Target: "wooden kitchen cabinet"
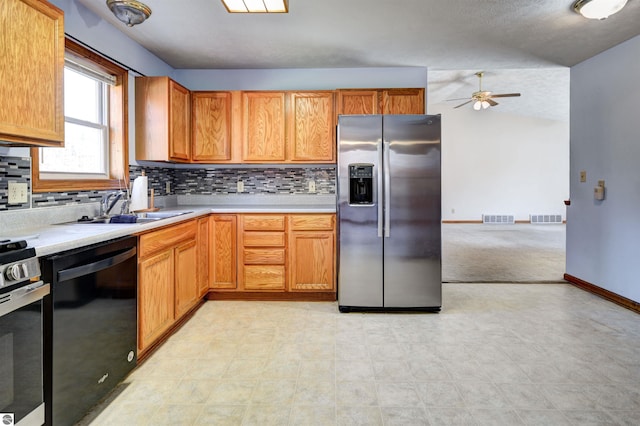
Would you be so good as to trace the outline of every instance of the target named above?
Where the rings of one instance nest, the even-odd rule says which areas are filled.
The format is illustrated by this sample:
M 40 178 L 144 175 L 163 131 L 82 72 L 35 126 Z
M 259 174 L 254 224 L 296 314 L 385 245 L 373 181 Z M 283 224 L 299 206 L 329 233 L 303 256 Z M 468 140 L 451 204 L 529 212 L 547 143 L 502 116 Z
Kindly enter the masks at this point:
M 138 352 L 142 353 L 162 337 L 167 330 L 182 316 L 198 303 L 198 269 L 197 242 L 198 220 L 191 220 L 179 224 L 140 235 L 138 243 Z
M 338 99 L 337 114 L 349 115 L 368 114 L 425 114 L 425 101 L 423 88 L 403 88 L 401 89 L 339 89 L 337 92 Z
M 236 274 L 237 265 L 236 261 L 237 243 L 237 220 L 236 215 L 223 215 L 215 214 L 211 216 L 210 243 L 210 278 L 209 289 L 220 289 L 235 290 L 237 287 Z
M 210 224 L 211 218 L 208 216 L 203 218 L 198 218 L 197 250 L 198 294 L 199 298 L 204 297 L 208 291 L 209 287 L 210 250 Z
M 175 310 L 176 318 L 180 317 L 190 310 L 196 303 L 199 297 L 198 256 L 198 248 L 196 239 L 191 239 L 174 248 L 175 274 Z
M 381 91 L 381 108 L 382 114 L 425 114 L 425 109 L 424 88 L 417 88 L 415 89 L 385 89 Z
M 188 162 L 191 160 L 191 112 L 190 91 L 164 75 L 158 77 L 136 77 L 136 160 L 163 161 Z
M 174 322 L 174 272 L 173 249 L 167 249 L 157 254 L 138 262 L 138 352 L 145 350 L 163 334 Z
M 261 214 L 253 215 L 245 214 L 240 216 L 239 261 L 238 276 L 239 288 L 248 291 L 285 291 L 286 285 L 286 215 L 276 214 Z
M 289 291 L 335 291 L 335 242 L 336 238 L 335 227 L 335 214 L 301 214 L 289 216 L 289 262 L 290 268 Z
M 45 0 L 3 0 L 0 9 L 0 98 L 4 101 L 0 111 L 0 140 L 5 141 L 10 145 L 35 146 L 64 146 L 64 119 L 63 86 L 65 44 L 64 39 L 64 12 Z
M 310 92 L 288 92 L 289 110 L 287 117 L 287 136 L 288 158 L 291 162 L 301 162 L 330 163 L 335 162 L 335 114 L 334 110 L 335 98 L 335 91 L 312 91 Z
M 337 109 L 337 114 L 351 115 L 372 114 L 379 114 L 378 90 L 351 90 L 345 89 L 337 91 L 338 104 Z
M 192 163 L 216 163 L 239 162 L 241 144 L 233 142 L 241 137 L 240 122 L 241 108 L 240 92 L 222 91 L 224 92 L 192 92 Z
M 285 139 L 286 128 L 285 123 L 285 92 L 242 92 L 243 130 L 242 161 L 251 162 L 284 162 L 286 158 Z

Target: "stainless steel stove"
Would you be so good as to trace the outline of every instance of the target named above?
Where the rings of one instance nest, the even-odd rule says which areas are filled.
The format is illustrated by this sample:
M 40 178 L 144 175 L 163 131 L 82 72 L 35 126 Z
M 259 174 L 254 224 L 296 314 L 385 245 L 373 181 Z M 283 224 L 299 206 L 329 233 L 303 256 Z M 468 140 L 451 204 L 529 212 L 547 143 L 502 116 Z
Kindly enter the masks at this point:
M 0 417 L 2 424 L 26 426 L 45 424 L 45 409 L 43 393 L 43 366 L 44 362 L 43 337 L 43 306 L 50 293 L 50 286 L 40 279 L 40 265 L 34 249 L 26 247 L 26 241 L 1 241 L 0 246 Z

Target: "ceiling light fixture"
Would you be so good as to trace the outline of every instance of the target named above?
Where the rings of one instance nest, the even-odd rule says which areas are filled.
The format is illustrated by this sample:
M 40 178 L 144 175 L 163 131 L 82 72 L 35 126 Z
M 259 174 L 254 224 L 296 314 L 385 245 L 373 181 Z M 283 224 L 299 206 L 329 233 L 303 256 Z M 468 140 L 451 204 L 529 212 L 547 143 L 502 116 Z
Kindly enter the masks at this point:
M 288 13 L 288 0 L 221 0 L 229 13 Z
M 597 19 L 601 20 L 606 18 L 611 15 L 616 13 L 622 9 L 626 4 L 628 0 L 578 0 L 573 4 L 573 9 L 578 13 L 589 19 Z
M 115 16 L 129 27 L 144 22 L 151 14 L 151 9 L 147 6 L 139 1 L 135 0 L 107 0 L 106 3 L 109 8 Z

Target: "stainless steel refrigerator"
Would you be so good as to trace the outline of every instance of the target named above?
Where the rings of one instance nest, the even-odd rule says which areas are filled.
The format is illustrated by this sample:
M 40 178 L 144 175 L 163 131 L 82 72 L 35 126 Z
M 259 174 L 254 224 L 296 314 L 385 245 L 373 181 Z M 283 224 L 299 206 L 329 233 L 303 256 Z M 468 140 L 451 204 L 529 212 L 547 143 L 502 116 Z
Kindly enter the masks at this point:
M 339 233 L 338 298 L 340 311 L 363 310 L 413 310 L 440 311 L 441 304 L 441 116 L 419 115 L 340 115 L 338 122 L 338 190 L 337 204 Z

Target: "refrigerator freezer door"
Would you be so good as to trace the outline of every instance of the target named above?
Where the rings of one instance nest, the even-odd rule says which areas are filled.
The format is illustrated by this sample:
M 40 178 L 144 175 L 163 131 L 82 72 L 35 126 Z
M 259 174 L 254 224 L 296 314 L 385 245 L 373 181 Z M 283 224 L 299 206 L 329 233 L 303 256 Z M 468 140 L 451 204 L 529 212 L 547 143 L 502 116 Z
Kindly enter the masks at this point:
M 382 230 L 382 223 L 380 199 L 381 180 L 379 159 L 381 152 L 382 118 L 378 115 L 362 116 L 339 116 L 338 135 L 338 205 L 339 227 L 338 299 L 341 310 L 345 307 L 383 307 L 383 301 L 383 238 L 377 234 Z M 373 204 L 349 204 L 349 164 L 373 164 Z
M 383 116 L 383 140 L 385 157 L 385 181 L 389 182 L 384 189 L 388 210 L 384 211 L 388 221 L 385 225 L 384 252 L 384 308 L 439 308 L 441 304 L 441 235 L 440 120 L 440 116 L 407 116 Z

